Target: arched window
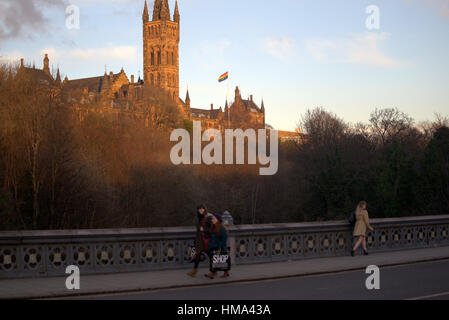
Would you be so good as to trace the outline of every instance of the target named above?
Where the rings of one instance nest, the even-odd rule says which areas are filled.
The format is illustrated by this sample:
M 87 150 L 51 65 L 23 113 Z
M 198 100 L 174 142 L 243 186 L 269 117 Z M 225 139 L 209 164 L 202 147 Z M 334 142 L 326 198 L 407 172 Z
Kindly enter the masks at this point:
M 166 64 L 169 64 L 169 53 L 170 52 L 166 51 Z
M 152 49 L 151 56 L 151 65 L 154 65 L 155 64 L 154 57 L 155 59 L 154 53 L 154 49 Z
M 174 52 L 171 52 L 171 55 L 172 65 L 176 65 L 174 57 Z
M 158 63 L 160 66 L 161 62 L 161 53 L 159 49 L 158 54 Z
M 161 84 L 161 77 L 160 73 L 158 73 L 158 77 L 157 81 L 158 81 L 157 85 L 160 86 Z

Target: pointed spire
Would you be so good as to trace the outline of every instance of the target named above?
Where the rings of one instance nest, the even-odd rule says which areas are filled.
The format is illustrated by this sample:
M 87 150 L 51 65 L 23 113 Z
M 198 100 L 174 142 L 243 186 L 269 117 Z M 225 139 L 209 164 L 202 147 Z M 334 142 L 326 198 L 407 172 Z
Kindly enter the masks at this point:
M 161 4 L 162 0 L 156 0 L 154 1 L 153 16 L 153 21 L 160 20 L 161 6 Z
M 189 92 L 187 88 L 187 90 L 185 102 L 187 105 L 190 105 L 190 101 L 191 101 L 189 96 Z
M 261 107 L 262 112 L 265 112 L 264 102 L 262 98 Z
M 55 80 L 57 84 L 60 84 L 61 83 L 61 79 L 59 67 L 58 66 L 57 73 L 56 80 Z
M 228 110 L 229 106 L 228 105 L 228 101 L 226 98 L 225 106 L 225 110 Z
M 143 22 L 148 22 L 149 20 L 149 15 L 148 10 L 147 1 L 145 0 L 145 2 L 143 14 L 142 16 Z
M 179 23 L 180 21 L 180 16 L 178 7 L 178 3 L 177 0 L 176 0 L 175 7 L 174 15 L 173 19 L 175 23 L 176 22 Z
M 102 81 L 101 91 L 105 91 L 109 89 L 110 85 L 110 81 L 108 76 L 106 72 L 106 70 L 103 78 Z
M 160 19 L 163 20 L 170 20 L 170 12 L 169 7 L 168 0 L 161 0 L 162 4 L 161 6 Z

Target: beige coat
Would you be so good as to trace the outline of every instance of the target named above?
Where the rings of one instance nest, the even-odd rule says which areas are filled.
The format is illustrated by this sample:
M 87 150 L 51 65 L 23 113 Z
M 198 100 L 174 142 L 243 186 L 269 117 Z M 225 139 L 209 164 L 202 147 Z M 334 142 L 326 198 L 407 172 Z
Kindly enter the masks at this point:
M 367 228 L 372 231 L 373 229 L 369 222 L 369 218 L 367 210 L 362 210 L 356 214 L 356 222 L 353 235 L 356 236 L 366 236 L 366 232 Z

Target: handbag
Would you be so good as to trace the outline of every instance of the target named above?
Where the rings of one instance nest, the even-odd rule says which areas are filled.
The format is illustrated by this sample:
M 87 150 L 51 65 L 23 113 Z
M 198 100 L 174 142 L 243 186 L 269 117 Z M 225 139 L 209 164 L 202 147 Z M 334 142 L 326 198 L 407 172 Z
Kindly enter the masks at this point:
M 214 251 L 210 263 L 211 264 L 210 268 L 212 272 L 223 271 L 229 271 L 231 268 L 231 258 L 229 252 L 229 250 L 223 250 L 219 249 Z

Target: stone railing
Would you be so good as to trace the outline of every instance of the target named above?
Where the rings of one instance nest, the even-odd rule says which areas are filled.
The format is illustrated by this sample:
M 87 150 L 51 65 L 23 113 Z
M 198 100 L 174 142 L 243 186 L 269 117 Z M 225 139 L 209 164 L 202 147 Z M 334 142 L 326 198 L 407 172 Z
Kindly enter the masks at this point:
M 143 271 L 190 267 L 190 248 L 193 244 L 195 228 L 170 228 L 94 230 L 44 231 L 0 232 L 0 278 L 39 277 L 65 275 L 65 268 L 70 265 L 80 266 L 81 274 Z M 231 254 L 236 265 L 240 264 L 295 260 L 308 258 L 348 255 L 353 241 L 350 228 L 345 221 L 332 222 L 229 226 Z M 388 251 L 441 246 L 449 246 L 449 215 L 388 219 L 375 219 L 371 221 L 376 231 L 366 233 L 370 252 Z

